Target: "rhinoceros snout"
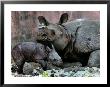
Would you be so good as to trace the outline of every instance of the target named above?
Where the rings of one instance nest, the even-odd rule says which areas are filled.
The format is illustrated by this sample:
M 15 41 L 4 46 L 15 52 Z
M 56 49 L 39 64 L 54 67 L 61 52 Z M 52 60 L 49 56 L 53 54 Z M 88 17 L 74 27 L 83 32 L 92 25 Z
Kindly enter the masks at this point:
M 63 61 L 61 60 L 57 61 L 56 62 L 55 60 L 54 65 L 59 66 L 63 66 Z
M 61 60 L 60 63 L 59 62 L 58 66 L 63 66 L 63 62 Z

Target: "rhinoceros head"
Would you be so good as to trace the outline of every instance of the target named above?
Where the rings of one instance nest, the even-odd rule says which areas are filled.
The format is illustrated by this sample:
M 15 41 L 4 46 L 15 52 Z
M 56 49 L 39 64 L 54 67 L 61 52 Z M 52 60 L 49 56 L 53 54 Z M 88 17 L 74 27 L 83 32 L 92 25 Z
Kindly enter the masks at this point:
M 37 40 L 48 41 L 54 41 L 54 40 L 59 38 L 63 35 L 63 31 L 64 27 L 60 25 L 63 23 L 67 22 L 68 18 L 68 14 L 67 13 L 63 13 L 65 14 L 62 14 L 60 19 L 59 22 L 60 23 L 53 24 L 48 22 L 45 18 L 46 17 L 40 16 L 38 18 L 40 24 L 37 32 L 37 39 L 36 37 Z

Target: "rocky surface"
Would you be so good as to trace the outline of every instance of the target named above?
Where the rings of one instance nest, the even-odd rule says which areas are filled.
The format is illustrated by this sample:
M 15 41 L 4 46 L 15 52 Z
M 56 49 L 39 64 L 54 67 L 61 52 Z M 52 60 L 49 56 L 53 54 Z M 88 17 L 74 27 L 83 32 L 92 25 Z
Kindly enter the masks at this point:
M 26 62 L 24 65 L 23 69 L 23 73 L 26 75 L 31 75 L 36 68 L 37 67 L 39 67 L 40 69 L 41 65 L 40 64 L 32 62 L 28 63 Z
M 52 67 L 49 69 L 45 71 L 43 71 L 43 70 L 38 64 L 30 63 L 32 64 L 28 63 L 25 63 L 23 70 L 23 73 L 25 74 L 18 74 L 17 72 L 13 72 L 12 75 L 15 77 L 34 77 L 32 76 L 41 77 L 99 77 L 100 75 L 100 68 L 94 67 L 89 68 L 91 67 L 81 67 L 81 64 L 79 63 L 69 63 L 71 64 L 67 63 L 63 65 L 65 66 L 62 68 L 56 68 Z M 54 69 L 51 69 L 52 68 Z

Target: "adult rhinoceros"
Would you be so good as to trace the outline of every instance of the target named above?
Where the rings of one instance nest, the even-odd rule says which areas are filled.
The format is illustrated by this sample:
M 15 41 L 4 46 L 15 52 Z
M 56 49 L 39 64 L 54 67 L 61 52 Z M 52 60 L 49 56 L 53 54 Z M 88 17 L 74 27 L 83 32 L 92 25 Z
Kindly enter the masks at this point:
M 40 24 L 39 28 L 37 32 L 37 40 L 40 41 L 44 41 L 51 42 L 53 44 L 57 51 L 63 59 L 64 60 L 73 62 L 73 60 L 78 61 L 80 61 L 82 64 L 84 66 L 88 64 L 88 66 L 99 66 L 100 64 L 100 22 L 95 20 L 90 20 L 78 19 L 74 21 L 67 22 L 68 18 L 68 14 L 66 13 L 64 13 L 63 15 L 62 13 L 59 23 L 53 24 L 47 21 L 44 16 L 39 16 L 38 19 Z M 89 58 L 89 62 L 88 60 Z

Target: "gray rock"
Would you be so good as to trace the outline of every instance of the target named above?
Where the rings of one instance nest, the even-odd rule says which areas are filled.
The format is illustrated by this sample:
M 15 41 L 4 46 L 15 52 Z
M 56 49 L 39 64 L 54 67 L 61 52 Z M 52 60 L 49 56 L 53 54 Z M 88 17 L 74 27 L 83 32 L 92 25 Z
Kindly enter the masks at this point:
M 67 67 L 69 68 L 64 68 L 64 72 L 68 72 L 73 70 L 73 68 L 71 67 Z
M 89 68 L 90 67 L 85 67 L 83 71 L 78 70 L 77 72 L 73 74 L 73 77 L 99 77 L 100 75 L 100 73 L 99 68 L 95 67 Z
M 40 73 L 35 69 L 33 69 L 32 76 L 38 76 Z
M 95 50 L 97 51 L 92 52 L 89 58 L 88 62 L 88 66 L 91 67 L 100 67 L 100 50 Z
M 42 68 L 38 67 L 35 69 L 33 69 L 32 76 L 37 76 L 43 73 L 44 70 Z
M 28 63 L 25 63 L 23 69 L 23 73 L 26 75 L 32 74 L 33 70 L 32 65 Z
M 79 62 L 75 62 L 71 63 L 65 62 L 63 66 L 64 68 L 73 67 L 77 67 L 75 66 L 80 67 L 83 65 Z
M 78 71 L 84 71 L 85 69 L 85 67 L 75 67 L 71 70 L 76 73 Z
M 58 76 L 63 77 L 68 76 L 64 74 L 61 74 Z
M 53 69 L 52 68 L 51 73 L 56 73 L 55 69 Z
M 47 70 L 51 70 L 54 69 L 59 70 L 61 67 L 56 66 L 52 64 L 52 63 L 48 61 L 47 64 Z
M 26 61 L 23 67 L 23 73 L 26 75 L 32 75 L 34 69 L 38 68 L 36 67 L 41 67 L 41 65 L 37 63 L 32 62 L 28 63 Z

